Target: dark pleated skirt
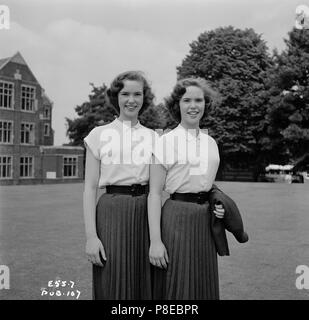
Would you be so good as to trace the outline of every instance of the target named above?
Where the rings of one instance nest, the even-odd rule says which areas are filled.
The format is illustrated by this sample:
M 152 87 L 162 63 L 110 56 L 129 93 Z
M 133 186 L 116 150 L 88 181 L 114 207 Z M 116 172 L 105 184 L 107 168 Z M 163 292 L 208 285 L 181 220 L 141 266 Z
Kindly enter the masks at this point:
M 151 278 L 149 258 L 149 235 L 147 215 L 147 195 L 132 197 L 131 195 L 103 194 L 100 198 L 97 205 L 96 216 L 96 223 L 98 236 L 104 245 L 107 259 L 105 266 L 101 267 L 93 265 L 93 299 L 98 300 L 122 299 L 126 300 L 137 299 L 147 300 L 152 298 L 151 290 Z
M 210 215 L 208 203 L 202 205 L 194 203 L 177 201 L 168 199 L 163 206 L 161 220 L 162 240 L 166 247 L 169 258 L 169 262 L 167 270 L 156 267 L 154 271 L 153 280 L 153 295 L 154 299 L 174 300 L 212 300 L 219 299 L 219 286 L 217 256 L 215 245 L 210 228 Z

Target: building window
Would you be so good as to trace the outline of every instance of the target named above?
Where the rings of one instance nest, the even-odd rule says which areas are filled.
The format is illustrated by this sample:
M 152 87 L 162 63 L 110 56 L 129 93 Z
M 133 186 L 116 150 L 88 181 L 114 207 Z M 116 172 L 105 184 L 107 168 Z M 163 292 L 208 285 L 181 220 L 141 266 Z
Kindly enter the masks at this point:
M 21 96 L 21 110 L 28 111 L 34 111 L 35 109 L 35 88 L 33 87 L 22 85 Z
M 11 83 L 0 81 L 0 108 L 12 109 L 13 107 L 13 84 Z
M 21 144 L 34 144 L 34 124 L 30 123 L 21 123 Z
M 44 124 L 44 136 L 49 136 L 50 134 L 50 124 Z
M 63 175 L 65 177 L 77 177 L 77 157 L 64 157 L 63 170 L 64 168 Z
M 1 156 L 0 159 L 0 179 L 5 179 L 12 178 L 12 157 L 10 156 Z
M 44 119 L 50 119 L 50 108 L 46 107 L 44 109 Z
M 25 178 L 29 178 L 33 177 L 33 157 L 29 157 L 28 156 L 24 157 L 20 157 L 20 177 Z
M 6 144 L 12 143 L 12 137 L 13 131 L 12 129 L 13 125 L 12 121 L 0 121 L 0 143 L 8 143 Z

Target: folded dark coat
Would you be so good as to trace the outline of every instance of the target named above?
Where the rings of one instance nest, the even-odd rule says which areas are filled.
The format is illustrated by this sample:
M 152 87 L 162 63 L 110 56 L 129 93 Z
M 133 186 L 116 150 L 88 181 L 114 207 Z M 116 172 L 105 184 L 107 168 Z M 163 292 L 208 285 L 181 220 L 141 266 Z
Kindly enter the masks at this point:
M 229 197 L 215 185 L 213 185 L 210 191 L 209 199 L 210 207 L 212 213 L 215 208 L 215 204 L 221 204 L 225 211 L 223 219 L 217 218 L 215 214 L 211 214 L 211 229 L 215 243 L 217 252 L 221 256 L 230 255 L 229 250 L 225 229 L 232 233 L 238 242 L 243 243 L 248 241 L 248 236 L 244 229 L 242 219 L 238 208 L 234 201 Z

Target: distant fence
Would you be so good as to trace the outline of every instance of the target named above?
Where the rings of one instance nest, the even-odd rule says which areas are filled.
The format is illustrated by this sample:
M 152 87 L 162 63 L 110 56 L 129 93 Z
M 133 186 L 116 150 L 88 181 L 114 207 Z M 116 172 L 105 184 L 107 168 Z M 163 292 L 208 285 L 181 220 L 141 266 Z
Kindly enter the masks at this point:
M 217 174 L 216 179 L 218 181 L 238 181 L 249 182 L 256 181 L 255 174 L 253 169 L 246 169 L 228 168 L 224 168 L 226 169 L 219 170 Z

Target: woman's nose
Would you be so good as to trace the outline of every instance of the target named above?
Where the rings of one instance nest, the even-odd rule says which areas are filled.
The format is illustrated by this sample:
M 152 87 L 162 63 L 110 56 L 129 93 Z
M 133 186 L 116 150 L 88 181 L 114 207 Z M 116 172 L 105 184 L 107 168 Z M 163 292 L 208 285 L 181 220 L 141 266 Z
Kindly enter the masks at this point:
M 128 100 L 128 102 L 134 102 L 135 100 L 133 95 L 129 95 Z

